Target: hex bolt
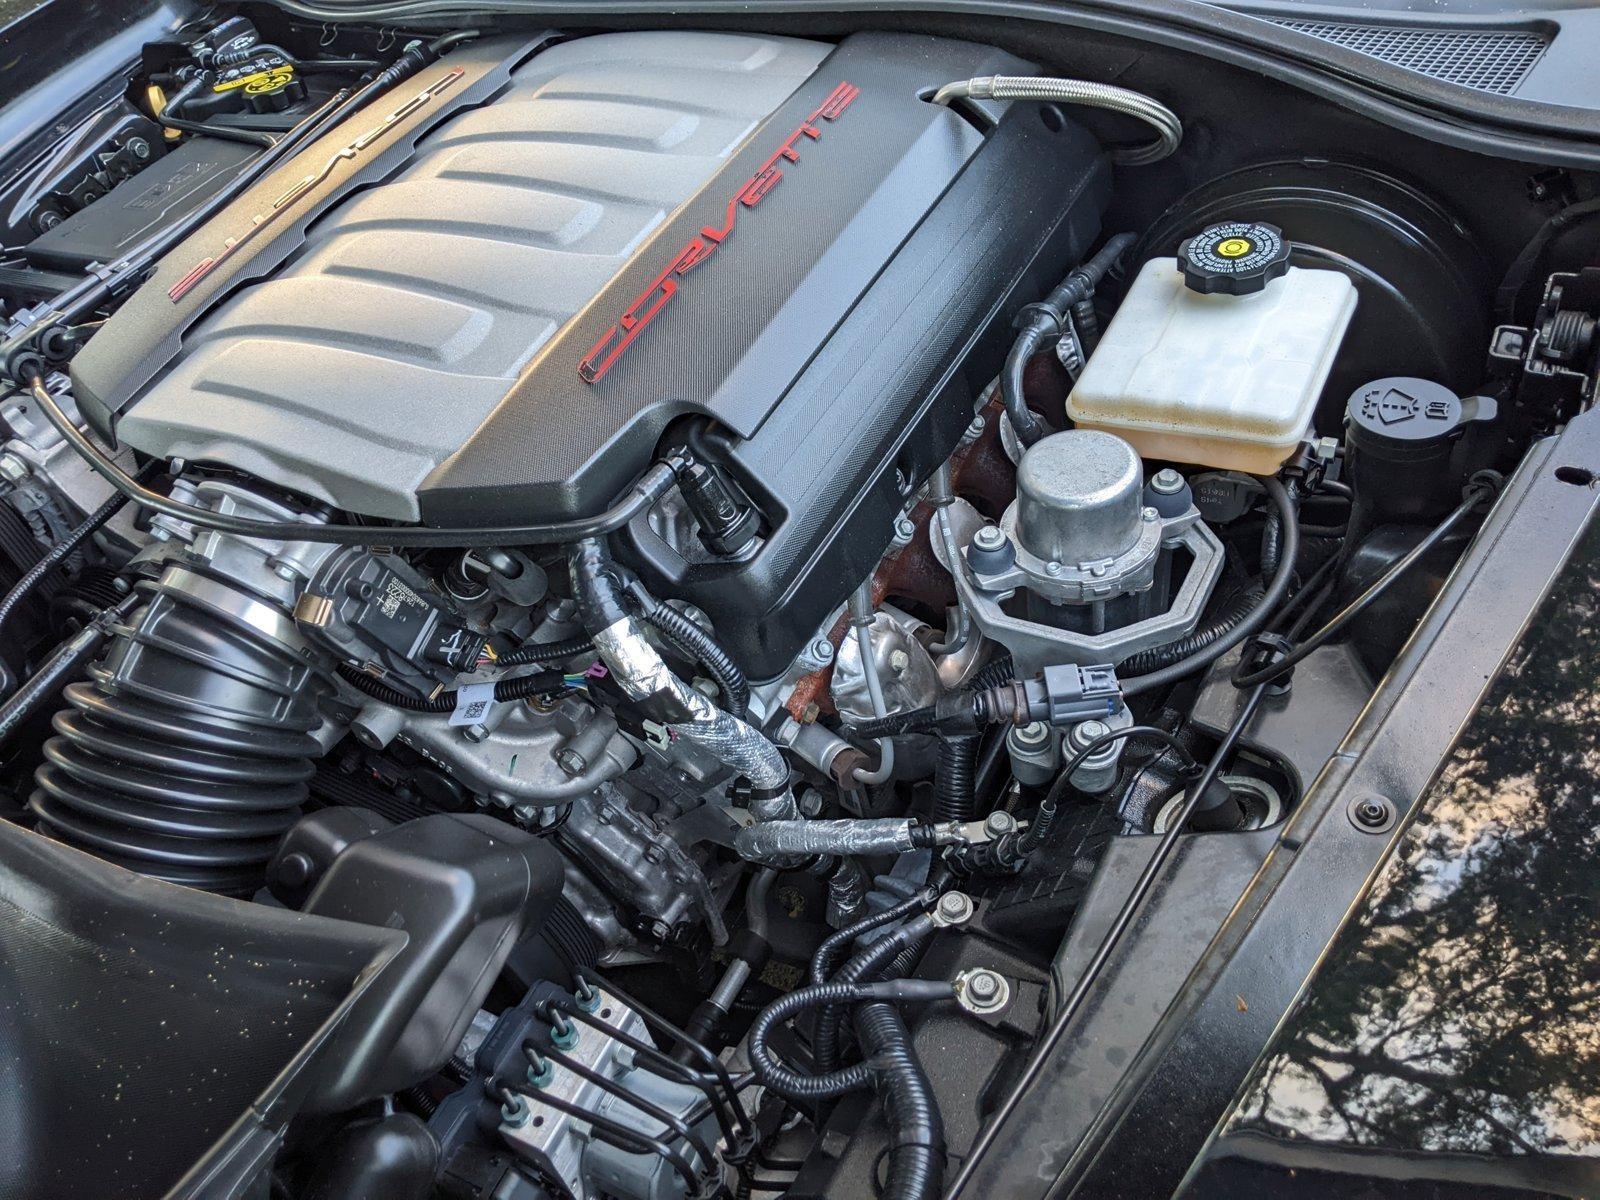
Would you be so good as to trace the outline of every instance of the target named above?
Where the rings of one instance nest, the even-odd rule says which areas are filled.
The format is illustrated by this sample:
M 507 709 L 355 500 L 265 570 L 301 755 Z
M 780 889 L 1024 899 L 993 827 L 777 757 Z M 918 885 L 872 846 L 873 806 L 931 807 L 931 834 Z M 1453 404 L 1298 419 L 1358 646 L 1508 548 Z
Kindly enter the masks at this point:
M 1048 740 L 1050 733 L 1049 726 L 1043 722 L 1035 721 L 1026 725 L 1018 727 L 1014 730 L 1013 735 L 1016 741 L 1028 747 L 1035 747 L 1043 744 Z
M 995 525 L 985 525 L 974 534 L 973 544 L 983 551 L 993 551 L 998 550 L 1004 546 L 1007 540 L 1006 535 L 1000 527 Z
M 1000 992 L 999 980 L 993 973 L 986 970 L 979 970 L 970 976 L 967 985 L 968 990 L 974 1000 L 980 1003 L 990 1003 Z
M 941 896 L 937 905 L 937 915 L 947 923 L 957 923 L 967 920 L 972 914 L 975 908 L 971 899 L 966 893 L 952 891 Z
M 1081 750 L 1092 742 L 1112 732 L 1108 724 L 1102 721 L 1093 719 L 1080 722 L 1072 727 L 1069 736 L 1069 740 L 1074 751 Z
M 1158 510 L 1153 507 L 1147 506 L 1143 508 L 1141 513 L 1142 519 L 1146 523 L 1153 523 L 1159 520 L 1160 514 Z
M 986 419 L 981 415 L 976 415 L 969 424 L 965 432 L 965 437 L 974 440 L 982 435 L 986 426 Z
M 888 664 L 891 671 L 898 676 L 904 674 L 910 664 L 910 657 L 904 649 L 893 649 L 889 655 Z
M 989 814 L 984 820 L 984 831 L 992 838 L 997 838 L 1014 831 L 1017 827 L 1016 819 L 1009 813 L 997 810 Z
M 907 544 L 914 538 L 916 531 L 916 526 L 909 518 L 901 516 L 894 522 L 894 541 L 899 544 Z
M 1185 480 L 1181 473 L 1171 468 L 1165 468 L 1155 473 L 1150 480 L 1150 488 L 1156 493 L 1162 495 L 1174 495 L 1180 492 L 1184 486 Z
M 1053 576 L 1059 576 L 1063 570 L 1063 565 L 1060 561 L 1054 560 L 1050 560 L 1045 565 L 1045 570 L 1048 575 Z
M 810 649 L 813 659 L 819 663 L 825 665 L 833 660 L 835 653 L 834 647 L 828 638 L 818 638 L 812 644 Z

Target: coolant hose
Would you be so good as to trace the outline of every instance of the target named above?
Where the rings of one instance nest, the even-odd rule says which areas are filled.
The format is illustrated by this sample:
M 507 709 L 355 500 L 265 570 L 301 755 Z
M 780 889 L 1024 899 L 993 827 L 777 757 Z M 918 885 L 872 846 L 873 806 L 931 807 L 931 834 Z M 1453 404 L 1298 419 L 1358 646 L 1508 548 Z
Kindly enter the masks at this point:
M 1121 257 L 1138 240 L 1132 233 L 1122 233 L 1109 238 L 1099 251 L 1072 271 L 1041 302 L 1026 306 L 1019 315 L 1019 332 L 1004 362 L 1000 377 L 1002 397 L 1009 422 L 1024 448 L 1033 445 L 1045 435 L 1046 428 L 1027 406 L 1024 388 L 1025 370 L 1030 359 L 1057 339 L 1066 327 L 1069 313 L 1074 306 L 1090 299 L 1098 285 Z
M 1045 436 L 1045 426 L 1028 407 L 1024 390 L 1025 370 L 1032 357 L 1042 349 L 1053 335 L 1059 333 L 1060 323 L 1052 323 L 1036 314 L 1029 318 L 1018 334 L 1005 359 L 1001 375 L 1002 397 L 1007 417 L 1020 443 L 1025 447 L 1032 446 Z
M 742 829 L 734 837 L 734 847 L 741 857 L 754 862 L 775 862 L 785 859 L 811 855 L 854 856 L 895 855 L 917 849 L 929 849 L 965 843 L 966 838 L 956 822 L 929 824 L 908 818 L 851 818 L 823 820 L 799 818 L 763 821 Z
M 1292 583 L 1300 546 L 1297 500 L 1275 476 L 1262 480 L 1282 526 L 1282 543 L 1277 568 L 1268 582 L 1259 602 L 1244 619 L 1199 651 L 1159 669 L 1122 680 L 1122 693 L 1125 698 L 1172 684 L 1205 668 L 1255 632 L 1266 622 L 1282 603 Z
M 1277 569 L 1281 556 L 1284 524 L 1282 515 L 1276 509 L 1268 513 L 1262 532 L 1260 560 L 1262 577 L 1268 579 Z M 1300 481 L 1292 477 L 1283 484 L 1297 508 L 1302 496 Z

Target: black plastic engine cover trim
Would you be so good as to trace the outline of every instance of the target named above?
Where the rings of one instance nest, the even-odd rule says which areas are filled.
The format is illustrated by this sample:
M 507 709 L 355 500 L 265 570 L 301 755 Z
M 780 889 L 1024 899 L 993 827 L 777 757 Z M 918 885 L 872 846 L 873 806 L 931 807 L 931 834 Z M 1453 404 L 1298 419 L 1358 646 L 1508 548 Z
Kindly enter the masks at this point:
M 1044 120 L 1039 105 L 1013 104 L 948 191 L 825 342 L 753 437 L 705 439 L 768 518 L 765 540 L 741 562 L 688 561 L 667 545 L 641 516 L 619 536 L 619 552 L 662 594 L 684 599 L 708 613 L 728 651 L 758 680 L 777 677 L 858 582 L 871 573 L 892 538 L 894 520 L 907 501 L 906 487 L 919 485 L 953 452 L 973 415 L 973 402 L 999 371 L 1017 308 L 1048 291 L 1093 245 L 1111 189 L 1111 170 L 1094 138 L 1070 120 Z

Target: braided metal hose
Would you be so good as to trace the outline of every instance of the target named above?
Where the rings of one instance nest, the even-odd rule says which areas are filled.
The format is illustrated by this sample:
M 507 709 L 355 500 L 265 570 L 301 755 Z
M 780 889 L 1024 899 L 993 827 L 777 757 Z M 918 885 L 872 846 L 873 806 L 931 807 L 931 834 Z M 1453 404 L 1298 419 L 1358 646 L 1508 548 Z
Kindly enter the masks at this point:
M 950 83 L 940 88 L 932 98 L 933 103 L 947 106 L 957 99 L 1030 100 L 1088 106 L 1117 112 L 1139 119 L 1152 127 L 1158 135 L 1154 141 L 1135 146 L 1113 149 L 1111 157 L 1116 164 L 1132 166 L 1152 164 L 1166 158 L 1178 148 L 1183 135 L 1182 124 L 1174 112 L 1153 98 L 1126 88 L 1074 79 L 1018 76 L 986 76 Z

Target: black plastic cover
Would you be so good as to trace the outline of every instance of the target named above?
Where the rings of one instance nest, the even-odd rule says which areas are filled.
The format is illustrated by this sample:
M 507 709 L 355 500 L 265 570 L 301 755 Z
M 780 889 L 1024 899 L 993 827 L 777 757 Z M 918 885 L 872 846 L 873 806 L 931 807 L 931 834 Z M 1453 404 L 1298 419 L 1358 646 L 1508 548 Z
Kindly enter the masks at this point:
M 201 136 L 182 143 L 90 205 L 73 214 L 23 248 L 23 256 L 33 266 L 80 271 L 95 263 L 107 264 L 115 261 L 160 229 L 172 225 L 212 197 L 261 152 L 259 148 L 233 141 Z
M 484 814 L 436 814 L 360 837 L 333 809 L 305 818 L 286 838 L 268 878 L 298 880 L 306 873 L 318 879 L 303 904 L 303 912 L 405 931 L 410 940 L 387 972 L 383 989 L 364 995 L 322 1060 L 325 1065 L 307 1105 L 321 1111 L 340 1111 L 367 1099 L 412 1086 L 444 1066 L 460 1042 L 511 949 L 524 934 L 537 929 L 560 895 L 563 876 L 560 854 L 546 842 Z M 342 822 L 335 832 L 325 835 L 319 827 L 325 821 Z M 298 855 L 309 865 L 284 869 Z M 331 862 L 317 861 L 337 847 Z
M 263 1164 L 308 1089 L 317 1054 L 360 997 L 384 989 L 383 970 L 405 942 L 405 934 L 381 925 L 355 925 L 226 898 L 146 878 L 0 820 L 0 1088 L 6 1100 L 7 1153 L 0 1157 L 0 1197 L 4 1200 L 233 1196 L 218 1180 L 248 1178 Z
M 657 593 L 687 600 L 708 613 L 729 653 L 756 679 L 776 676 L 882 556 L 908 495 L 952 453 L 973 415 L 973 403 L 1000 370 L 1018 308 L 1047 292 L 1092 247 L 1110 191 L 1110 169 L 1094 137 L 1070 120 L 1041 119 L 1040 105 L 1013 104 L 973 150 L 957 176 L 839 320 L 819 309 L 814 327 L 792 326 L 796 338 L 818 336 L 798 374 L 778 373 L 786 388 L 748 437 L 708 436 L 703 444 L 763 511 L 764 540 L 737 563 L 680 555 L 641 517 L 620 536 L 618 556 L 638 568 Z M 995 55 L 981 70 L 958 72 L 954 61 L 915 77 L 1017 72 L 1021 65 Z M 778 209 L 775 225 L 793 228 L 811 199 L 798 188 L 786 197 L 796 211 Z

